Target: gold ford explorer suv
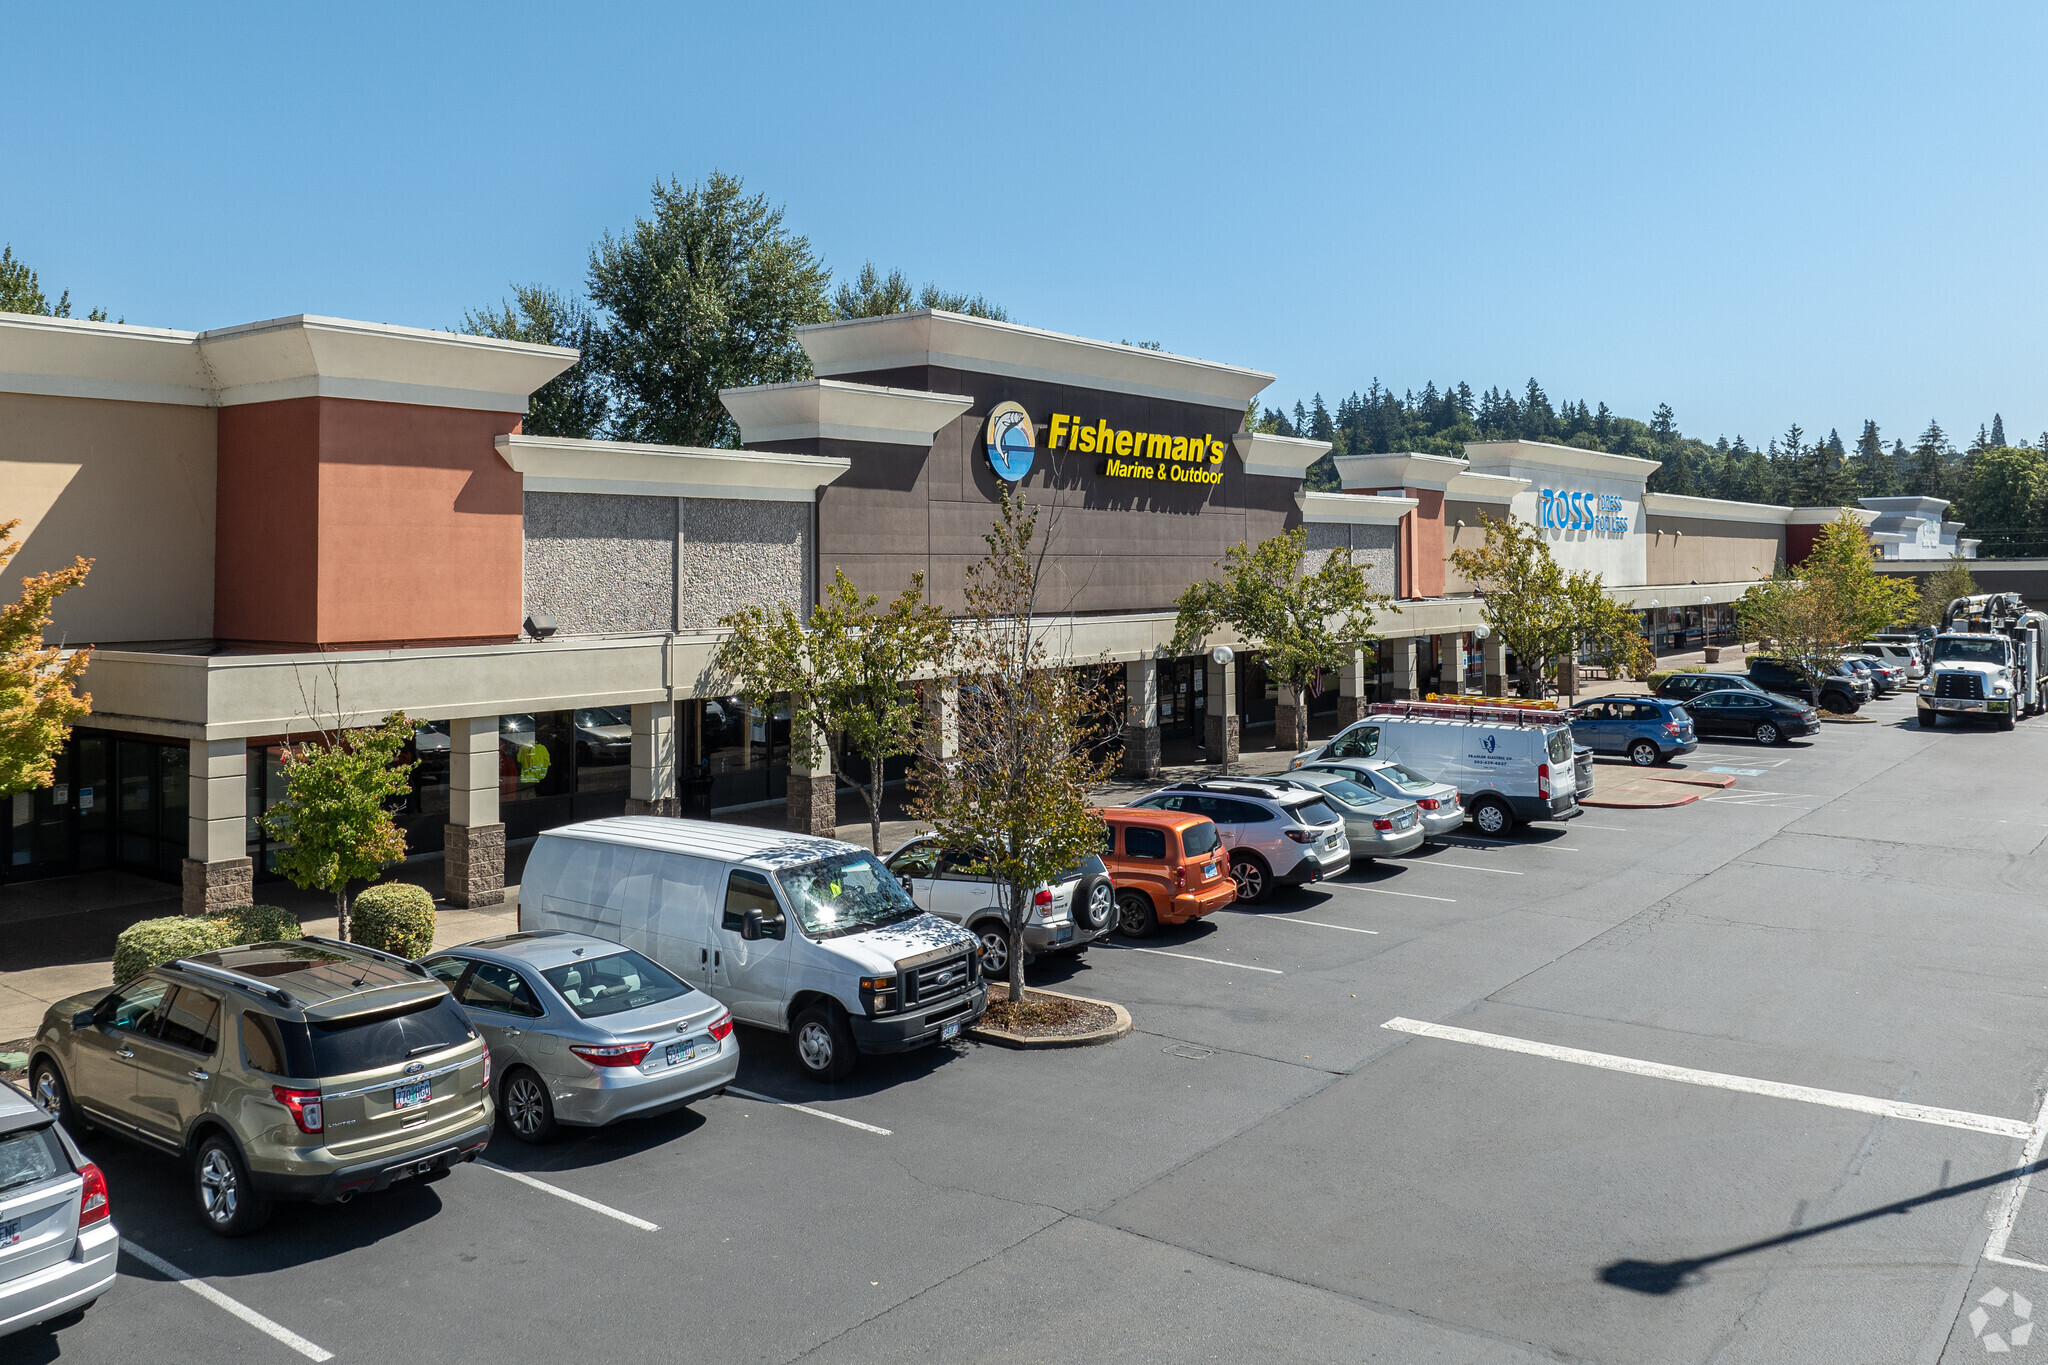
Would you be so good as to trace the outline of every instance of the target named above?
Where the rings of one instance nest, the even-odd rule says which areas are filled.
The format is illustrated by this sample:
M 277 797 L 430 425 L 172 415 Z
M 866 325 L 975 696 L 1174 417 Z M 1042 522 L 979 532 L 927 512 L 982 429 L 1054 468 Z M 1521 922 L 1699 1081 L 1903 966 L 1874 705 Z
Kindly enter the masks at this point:
M 413 962 L 352 944 L 312 937 L 224 949 L 164 963 L 116 990 L 74 997 L 51 1006 L 31 1047 L 32 1096 L 74 1130 L 98 1126 L 188 1160 L 201 1215 L 214 1233 L 237 1237 L 264 1224 L 274 1197 L 339 1202 L 412 1178 L 432 1179 L 483 1151 L 493 1130 L 488 1053 L 476 1030 L 443 984 Z

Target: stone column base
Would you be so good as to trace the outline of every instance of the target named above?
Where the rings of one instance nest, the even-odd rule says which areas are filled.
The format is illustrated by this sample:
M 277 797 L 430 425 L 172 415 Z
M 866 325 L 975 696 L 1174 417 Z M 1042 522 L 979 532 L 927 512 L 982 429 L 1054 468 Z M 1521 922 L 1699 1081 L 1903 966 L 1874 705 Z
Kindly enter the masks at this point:
M 791 769 L 787 777 L 787 826 L 791 831 L 830 838 L 836 836 L 837 820 L 836 778 L 830 773 L 808 774 Z
M 1368 704 L 1367 699 L 1361 696 L 1340 695 L 1338 701 L 1338 721 L 1340 728 L 1346 727 L 1364 718 Z
M 628 816 L 651 816 L 674 817 L 679 814 L 678 802 L 672 798 L 645 800 L 630 797 L 625 801 L 624 814 Z
M 501 823 L 478 825 L 444 825 L 444 895 L 450 905 L 462 908 L 475 908 L 503 903 L 505 882 L 505 826 Z
M 1161 766 L 1161 730 L 1159 726 L 1126 725 L 1124 729 L 1124 746 L 1119 772 L 1124 778 L 1143 780 L 1157 777 Z
M 1234 763 L 1240 756 L 1240 732 L 1241 718 L 1236 715 L 1205 715 L 1205 760 L 1212 763 Z
M 1487 674 L 1484 678 L 1485 695 L 1492 697 L 1503 697 L 1506 693 L 1506 680 L 1502 674 Z
M 187 915 L 210 915 L 253 905 L 253 860 L 243 857 L 209 862 L 185 858 L 182 867 L 182 912 Z

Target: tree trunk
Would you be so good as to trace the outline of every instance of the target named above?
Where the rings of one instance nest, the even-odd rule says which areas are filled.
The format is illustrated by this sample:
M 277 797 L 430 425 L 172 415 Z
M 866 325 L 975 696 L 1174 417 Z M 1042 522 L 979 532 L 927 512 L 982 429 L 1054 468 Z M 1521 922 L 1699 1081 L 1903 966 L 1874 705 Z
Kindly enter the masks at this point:
M 1010 926 L 1009 967 L 1009 999 L 1011 1003 L 1022 1003 L 1025 997 L 1023 974 L 1022 933 L 1021 928 Z
M 345 942 L 350 941 L 350 903 L 345 885 L 335 891 L 337 922 L 336 937 Z

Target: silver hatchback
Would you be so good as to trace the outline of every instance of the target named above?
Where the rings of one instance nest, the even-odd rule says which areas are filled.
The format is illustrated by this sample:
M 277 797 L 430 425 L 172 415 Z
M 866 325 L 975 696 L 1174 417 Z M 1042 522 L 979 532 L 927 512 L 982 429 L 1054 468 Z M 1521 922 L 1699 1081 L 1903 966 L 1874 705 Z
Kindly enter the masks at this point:
M 1455 786 L 1428 778 L 1392 760 L 1355 758 L 1313 763 L 1296 772 L 1322 771 L 1343 776 L 1390 800 L 1414 802 L 1426 838 L 1438 838 L 1460 831 L 1467 817 Z
M 448 986 L 484 1037 L 497 1079 L 499 1111 L 516 1137 L 529 1142 L 546 1141 L 561 1124 L 591 1126 L 663 1112 L 722 1092 L 736 1076 L 740 1052 L 730 1013 L 721 1003 L 634 950 L 602 938 L 542 929 L 483 939 L 430 955 L 421 963 Z

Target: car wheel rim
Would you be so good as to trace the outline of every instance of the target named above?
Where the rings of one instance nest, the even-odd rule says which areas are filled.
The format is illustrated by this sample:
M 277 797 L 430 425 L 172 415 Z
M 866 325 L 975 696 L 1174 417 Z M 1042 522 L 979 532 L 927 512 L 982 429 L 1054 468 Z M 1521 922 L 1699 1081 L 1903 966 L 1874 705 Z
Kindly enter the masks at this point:
M 201 1190 L 206 1214 L 215 1222 L 226 1223 L 233 1221 L 238 1203 L 238 1184 L 232 1163 L 225 1152 L 217 1147 L 207 1152 L 202 1161 L 200 1178 Z
M 815 1072 L 828 1072 L 832 1064 L 833 1044 L 829 1031 L 821 1024 L 814 1021 L 807 1023 L 800 1029 L 797 1042 L 800 1056 L 806 1067 Z
M 1776 742 L 1778 735 L 1774 727 L 1767 725 L 1758 727 L 1757 736 L 1760 743 L 1771 744 Z
M 545 1100 L 535 1082 L 522 1078 L 513 1083 L 506 1103 L 514 1130 L 529 1137 L 541 1128 Z
M 1089 904 L 1089 915 L 1091 928 L 1101 928 L 1109 922 L 1112 899 L 1111 889 L 1106 885 L 1098 885 L 1091 893 Z
M 1129 896 L 1124 899 L 1120 907 L 1120 926 L 1126 933 L 1137 933 L 1143 930 L 1145 923 L 1144 905 L 1134 896 Z
M 1503 820 L 1497 808 L 1491 805 L 1481 807 L 1476 813 L 1475 820 L 1482 832 L 1491 834 L 1499 832 L 1503 824 Z
M 61 1117 L 62 1103 L 62 1095 L 61 1088 L 53 1071 L 46 1068 L 38 1073 L 35 1086 L 35 1095 L 38 1105 L 51 1115 Z
M 1236 863 L 1232 865 L 1232 875 L 1238 886 L 1239 899 L 1245 901 L 1256 900 L 1263 889 L 1263 875 L 1257 865 L 1249 863 Z
M 1006 971 L 1008 960 L 1008 946 L 1006 936 L 998 933 L 985 933 L 981 936 L 982 954 L 983 974 L 1000 975 Z

